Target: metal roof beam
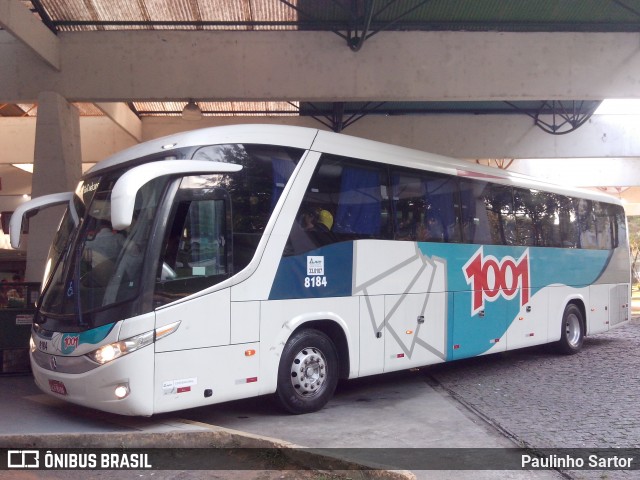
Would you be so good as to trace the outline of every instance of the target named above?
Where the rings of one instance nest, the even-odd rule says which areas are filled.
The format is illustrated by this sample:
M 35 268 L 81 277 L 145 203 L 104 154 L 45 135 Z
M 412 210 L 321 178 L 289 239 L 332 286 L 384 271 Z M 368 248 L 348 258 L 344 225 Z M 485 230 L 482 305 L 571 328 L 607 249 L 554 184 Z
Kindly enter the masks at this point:
M 0 25 L 9 32 L 17 39 L 23 43 L 51 67 L 60 72 L 61 59 L 60 46 L 59 38 L 40 21 L 20 2 L 12 0 L 0 0 Z
M 96 107 L 100 110 L 117 125 L 132 137 L 139 142 L 142 141 L 142 124 L 140 120 L 137 116 L 126 103 L 118 103 L 102 102 L 100 103 L 95 103 Z
M 55 34 L 57 34 L 57 30 L 53 24 L 51 19 L 43 5 L 41 0 L 30 0 L 33 7 L 33 11 L 37 13 L 44 24 L 50 30 Z

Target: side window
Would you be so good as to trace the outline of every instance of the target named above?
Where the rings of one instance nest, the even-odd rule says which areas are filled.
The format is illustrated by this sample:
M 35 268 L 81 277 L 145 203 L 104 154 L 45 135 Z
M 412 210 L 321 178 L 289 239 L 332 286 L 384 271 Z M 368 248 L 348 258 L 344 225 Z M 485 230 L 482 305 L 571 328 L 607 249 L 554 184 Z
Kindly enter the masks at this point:
M 442 175 L 419 172 L 394 171 L 391 176 L 392 182 L 393 209 L 395 220 L 395 239 L 402 240 L 442 242 L 461 242 L 458 214 L 458 195 L 457 182 L 455 178 Z
M 224 189 L 209 189 L 205 191 L 194 187 L 195 183 L 206 182 L 205 177 L 185 177 L 177 194 L 160 258 L 156 279 L 156 304 L 165 303 L 190 294 L 213 285 L 227 278 L 233 273 L 230 228 L 230 201 Z
M 522 189 L 515 189 L 514 194 L 517 221 L 518 241 L 520 245 L 545 246 L 553 247 L 561 245 L 559 228 L 558 215 L 560 196 L 536 190 Z
M 387 238 L 389 218 L 387 208 L 386 175 L 384 169 L 366 165 L 346 164 L 341 167 L 340 189 L 337 200 L 334 232 L 355 238 Z
M 180 208 L 188 208 L 183 220 L 179 237 L 175 268 L 177 274 L 180 278 L 199 276 L 226 275 L 229 271 L 227 260 L 227 245 L 224 237 L 225 227 L 225 199 L 208 199 L 181 203 Z M 181 220 L 179 215 L 176 219 Z
M 325 154 L 312 178 L 293 225 L 284 255 L 293 255 L 301 253 L 329 244 L 341 241 L 370 238 L 389 238 L 390 226 L 390 217 L 388 208 L 387 179 L 386 168 L 371 163 Z
M 579 199 L 575 201 L 577 213 L 577 221 L 579 229 L 579 247 L 585 249 L 598 249 L 597 232 L 597 227 L 594 209 L 594 202 L 590 200 Z
M 613 245 L 612 239 L 615 216 L 610 215 L 609 205 L 598 202 L 594 202 L 594 209 L 597 237 L 597 248 L 602 249 L 611 249 Z
M 622 206 L 616 205 L 610 205 L 610 213 L 614 221 L 613 232 L 614 232 L 613 247 L 618 247 L 622 245 L 626 245 L 628 241 L 627 236 L 627 226 L 625 212 Z
M 458 183 L 456 178 L 443 175 L 430 174 L 424 180 L 428 207 L 426 213 L 426 229 L 429 234 L 431 241 L 457 242 L 461 242 L 461 237 L 458 201 Z
M 540 224 L 541 240 L 541 245 L 548 247 L 563 247 L 561 235 L 560 222 L 560 212 L 561 206 L 565 197 L 552 193 L 544 193 L 543 202 L 544 202 L 543 213 Z
M 560 246 L 564 248 L 579 248 L 579 232 L 578 219 L 576 211 L 576 203 L 571 199 L 564 196 L 558 195 L 558 211 L 557 215 L 558 219 L 558 226 L 560 241 Z
M 464 179 L 460 179 L 460 203 L 461 209 L 462 231 L 463 237 L 465 242 L 479 244 L 492 244 L 492 230 L 485 199 L 490 196 L 490 187 L 488 183 L 483 181 Z
M 426 186 L 422 180 L 417 174 L 410 172 L 400 172 L 394 171 L 391 176 L 392 190 L 392 210 L 394 214 L 395 230 L 395 240 L 421 241 L 426 240 L 421 234 L 424 229 L 425 215 L 427 209 L 426 192 Z
M 497 245 L 514 245 L 518 243 L 517 235 L 516 222 L 513 203 L 513 189 L 508 186 L 494 184 L 490 184 L 485 190 L 484 202 L 486 210 L 486 214 L 489 220 L 491 239 L 490 243 Z
M 304 150 L 268 145 L 234 144 L 204 146 L 194 153 L 192 158 L 238 164 L 243 166 L 242 170 L 231 175 L 225 175 L 211 181 L 211 186 L 216 186 L 226 191 L 231 200 L 230 208 L 232 219 L 227 227 L 231 234 L 229 243 L 233 245 L 233 255 L 232 274 L 239 272 L 249 264 L 253 258 L 267 224 L 288 183 L 297 164 Z

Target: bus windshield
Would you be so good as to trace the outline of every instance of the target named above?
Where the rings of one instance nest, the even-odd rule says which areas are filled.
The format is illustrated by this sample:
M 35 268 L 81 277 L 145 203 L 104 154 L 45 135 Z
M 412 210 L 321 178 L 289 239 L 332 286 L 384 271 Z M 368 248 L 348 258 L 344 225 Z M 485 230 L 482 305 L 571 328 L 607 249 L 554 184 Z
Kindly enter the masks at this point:
M 111 175 L 104 178 L 94 179 L 87 190 L 87 183 L 84 188 L 85 213 L 75 238 L 67 237 L 74 245 L 67 248 L 66 257 L 50 258 L 51 262 L 58 259 L 42 299 L 41 310 L 49 314 L 78 316 L 78 321 L 82 325 L 82 314 L 130 299 L 136 295 L 139 287 L 142 262 L 151 231 L 158 203 L 167 181 L 167 177 L 155 179 L 143 186 L 137 195 L 133 221 L 130 227 L 121 231 L 113 231 L 110 220 L 110 193 L 119 175 Z M 62 222 L 65 229 L 67 222 Z
M 270 215 L 302 152 L 274 147 L 243 145 L 215 145 L 192 149 L 188 156 L 192 159 L 241 164 L 244 168 L 237 172 L 203 176 L 159 177 L 148 182 L 137 192 L 131 225 L 122 230 L 115 230 L 111 223 L 111 192 L 118 180 L 128 168 L 88 179 L 78 187 L 74 203 L 82 215 L 77 228 L 63 219 L 56 243 L 67 244 L 51 250 L 48 262 L 50 273 L 41 299 L 39 323 L 47 322 L 47 330 L 75 330 L 94 327 L 115 321 L 118 316 L 144 313 L 158 306 L 220 282 L 244 268 L 252 258 Z M 145 305 L 141 304 L 143 298 L 152 298 Z

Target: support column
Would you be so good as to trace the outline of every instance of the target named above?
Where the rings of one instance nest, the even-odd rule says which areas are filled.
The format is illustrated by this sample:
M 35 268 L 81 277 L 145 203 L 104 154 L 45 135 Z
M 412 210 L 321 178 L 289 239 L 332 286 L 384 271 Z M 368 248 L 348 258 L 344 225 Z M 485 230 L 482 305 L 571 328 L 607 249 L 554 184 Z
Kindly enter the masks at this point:
M 32 185 L 32 198 L 48 194 L 74 190 L 81 176 L 81 155 L 79 113 L 75 107 L 67 102 L 65 98 L 54 92 L 42 92 L 38 97 L 38 105 Z M 49 247 L 64 211 L 64 207 L 53 207 L 42 211 L 30 219 L 27 255 L 27 265 L 25 277 L 27 281 L 41 282 Z

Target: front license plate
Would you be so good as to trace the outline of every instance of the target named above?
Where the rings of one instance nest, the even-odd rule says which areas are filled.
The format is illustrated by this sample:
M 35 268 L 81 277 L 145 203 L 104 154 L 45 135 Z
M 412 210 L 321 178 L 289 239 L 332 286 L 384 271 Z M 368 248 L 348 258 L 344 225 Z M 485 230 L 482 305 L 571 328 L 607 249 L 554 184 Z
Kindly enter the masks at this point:
M 62 395 L 67 395 L 67 391 L 65 386 L 62 381 L 53 380 L 49 380 L 49 382 L 50 390 L 54 393 Z

